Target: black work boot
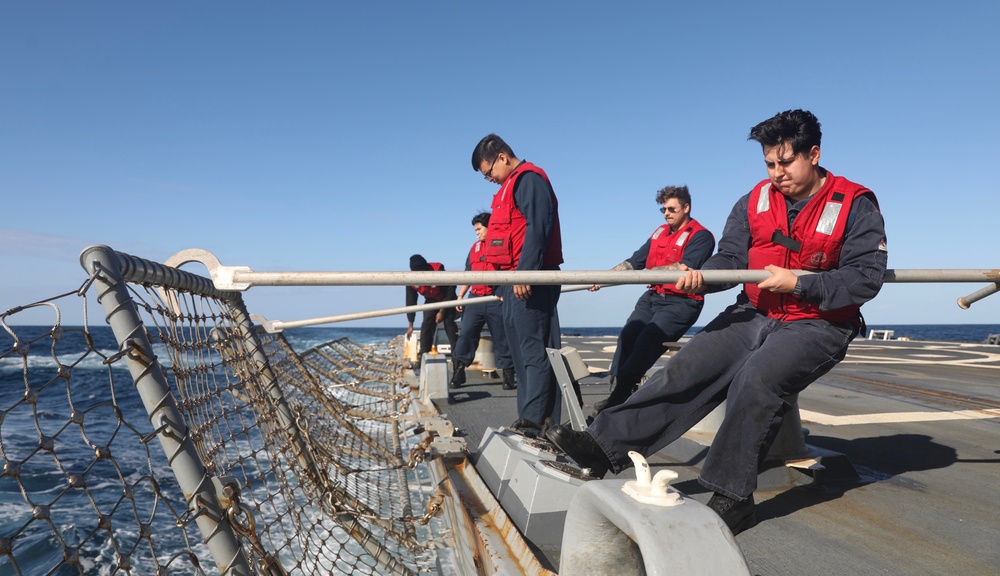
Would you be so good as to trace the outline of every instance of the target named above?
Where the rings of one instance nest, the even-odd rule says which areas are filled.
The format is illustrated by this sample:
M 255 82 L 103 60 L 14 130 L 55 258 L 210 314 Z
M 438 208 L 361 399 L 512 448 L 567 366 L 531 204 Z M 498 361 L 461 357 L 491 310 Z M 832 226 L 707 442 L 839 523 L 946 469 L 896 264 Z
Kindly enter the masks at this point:
M 596 412 L 599 413 L 605 409 L 625 403 L 630 396 L 637 390 L 637 386 L 628 382 L 617 381 L 615 386 L 608 398 L 595 404 L 594 407 Z
M 502 369 L 503 380 L 502 389 L 505 390 L 513 390 L 517 388 L 515 377 L 515 371 L 512 367 L 508 369 Z
M 450 388 L 458 388 L 466 383 L 465 365 L 456 358 L 453 358 L 453 374 L 449 384 Z
M 588 469 L 591 476 L 598 478 L 602 478 L 612 466 L 609 458 L 591 435 L 585 431 L 575 431 L 566 426 L 546 426 L 545 437 L 582 467 Z
M 707 505 L 717 513 L 730 529 L 734 536 L 756 525 L 755 506 L 753 495 L 743 500 L 737 500 L 715 492 Z
M 530 420 L 522 418 L 518 418 L 509 428 L 513 431 L 531 438 L 536 438 L 539 434 L 542 426 Z

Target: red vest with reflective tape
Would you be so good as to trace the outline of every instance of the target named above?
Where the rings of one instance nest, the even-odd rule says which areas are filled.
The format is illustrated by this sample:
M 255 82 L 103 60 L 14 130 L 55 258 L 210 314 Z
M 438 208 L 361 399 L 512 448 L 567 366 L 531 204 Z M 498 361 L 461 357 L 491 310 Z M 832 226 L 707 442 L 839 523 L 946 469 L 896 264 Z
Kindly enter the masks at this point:
M 486 238 L 486 262 L 493 264 L 500 270 L 511 270 L 517 267 L 522 251 L 526 226 L 526 219 L 514 203 L 514 191 L 516 182 L 520 176 L 529 171 L 539 174 L 545 181 L 552 196 L 552 201 L 554 220 L 549 240 L 542 259 L 542 266 L 554 266 L 563 263 L 560 228 L 558 214 L 558 204 L 547 175 L 541 168 L 525 161 L 518 165 L 508 177 L 494 197 L 491 208 L 491 215 Z
M 471 248 L 469 256 L 470 267 L 472 271 L 491 271 L 495 268 L 485 260 L 485 241 L 476 241 Z M 481 285 L 472 285 L 469 291 L 475 296 L 485 296 L 493 294 L 491 286 Z
M 685 247 L 695 234 L 705 229 L 697 220 L 691 219 L 686 226 L 672 233 L 668 224 L 660 225 L 650 237 L 650 245 L 645 267 L 649 270 L 658 266 L 670 265 L 682 261 Z M 676 289 L 673 284 L 648 285 L 648 288 L 662 294 L 667 294 L 687 297 L 698 300 L 705 299 L 702 295 L 685 293 Z
M 445 295 L 445 291 L 443 287 L 434 285 L 435 286 L 414 286 L 414 288 L 419 294 L 423 295 L 426 301 L 442 301 Z M 434 272 L 443 270 L 443 264 L 436 262 L 430 262 L 429 265 Z
M 871 191 L 860 185 L 827 172 L 825 184 L 809 201 L 796 218 L 790 231 L 788 225 L 786 197 L 766 180 L 758 184 L 749 195 L 748 218 L 751 236 L 751 245 L 748 255 L 748 269 L 761 269 L 772 264 L 788 269 L 800 269 L 814 271 L 826 271 L 838 268 L 849 214 L 855 198 Z M 770 317 L 786 321 L 810 318 L 821 318 L 833 322 L 849 322 L 860 326 L 860 306 L 850 306 L 827 311 L 821 311 L 818 305 L 805 301 L 791 294 L 780 294 L 758 289 L 755 283 L 746 283 L 744 288 L 752 303 Z

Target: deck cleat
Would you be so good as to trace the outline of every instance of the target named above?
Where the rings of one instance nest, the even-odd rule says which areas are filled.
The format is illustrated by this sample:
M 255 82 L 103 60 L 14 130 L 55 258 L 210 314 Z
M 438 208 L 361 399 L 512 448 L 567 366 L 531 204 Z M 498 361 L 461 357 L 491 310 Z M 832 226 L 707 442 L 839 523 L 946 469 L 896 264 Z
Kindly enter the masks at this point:
M 669 486 L 670 481 L 675 480 L 678 476 L 677 472 L 667 469 L 661 470 L 650 480 L 650 469 L 647 461 L 642 455 L 634 451 L 629 451 L 628 455 L 632 459 L 636 472 L 636 480 L 627 482 L 620 488 L 623 492 L 639 502 L 659 506 L 675 506 L 683 503 L 683 497 L 679 492 Z

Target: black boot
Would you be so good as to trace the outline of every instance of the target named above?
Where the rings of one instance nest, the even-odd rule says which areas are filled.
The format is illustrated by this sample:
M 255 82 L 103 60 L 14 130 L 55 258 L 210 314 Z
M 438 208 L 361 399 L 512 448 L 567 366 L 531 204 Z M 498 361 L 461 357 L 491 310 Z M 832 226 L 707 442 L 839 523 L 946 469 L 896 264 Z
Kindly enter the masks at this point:
M 753 527 L 756 523 L 754 498 L 752 494 L 744 500 L 737 500 L 715 492 L 707 505 L 717 513 L 730 529 L 734 536 L 745 530 Z
M 637 386 L 627 382 L 617 381 L 613 390 L 608 398 L 595 404 L 594 407 L 597 413 L 599 413 L 608 408 L 622 404 L 637 390 Z
M 612 466 L 611 461 L 593 437 L 587 431 L 575 431 L 565 426 L 546 427 L 545 437 L 582 467 L 590 469 L 590 475 L 597 478 L 602 478 Z
M 509 428 L 513 431 L 531 438 L 536 438 L 539 434 L 543 426 L 530 420 L 522 418 L 518 418 Z
M 465 365 L 456 358 L 453 358 L 453 374 L 449 386 L 452 388 L 458 388 L 466 383 Z
M 512 368 L 508 369 L 502 369 L 503 380 L 502 389 L 505 390 L 513 390 L 517 388 L 517 385 L 515 379 L 515 370 Z

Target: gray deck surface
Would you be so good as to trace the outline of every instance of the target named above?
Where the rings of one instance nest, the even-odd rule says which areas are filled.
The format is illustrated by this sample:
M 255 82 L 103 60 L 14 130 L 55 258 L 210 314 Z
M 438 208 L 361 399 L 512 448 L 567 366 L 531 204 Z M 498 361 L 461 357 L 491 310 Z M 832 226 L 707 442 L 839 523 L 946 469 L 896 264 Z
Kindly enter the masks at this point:
M 802 393 L 798 399 L 810 445 L 845 454 L 862 477 L 857 481 L 808 485 L 770 492 L 756 491 L 758 525 L 736 538 L 754 575 L 883 575 L 938 574 L 1000 575 L 1000 346 L 939 342 L 917 342 L 856 340 L 845 361 Z M 441 403 L 438 408 L 455 424 L 474 452 L 487 427 L 509 426 L 516 418 L 515 391 L 502 391 L 499 380 L 482 379 L 479 372 L 469 370 L 469 384 L 455 391 L 449 404 Z M 563 335 L 563 345 L 577 348 L 594 374 L 580 382 L 587 410 L 608 394 L 607 374 L 616 338 Z M 696 482 L 698 470 L 669 459 L 668 450 L 649 459 L 654 471 L 668 465 L 681 475 L 673 485 L 703 503 L 711 496 Z M 635 473 L 628 469 L 617 477 L 631 478 Z

